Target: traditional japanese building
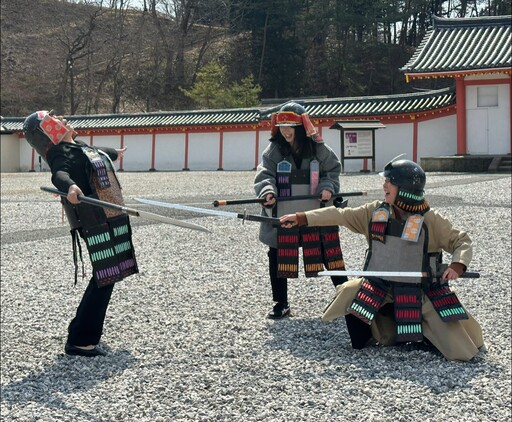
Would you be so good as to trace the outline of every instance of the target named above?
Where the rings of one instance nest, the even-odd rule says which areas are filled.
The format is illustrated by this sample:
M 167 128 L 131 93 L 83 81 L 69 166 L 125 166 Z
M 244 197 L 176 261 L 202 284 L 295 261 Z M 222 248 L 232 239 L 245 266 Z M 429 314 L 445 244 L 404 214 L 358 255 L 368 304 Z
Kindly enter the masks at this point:
M 506 154 L 511 153 L 511 15 L 500 17 L 484 17 L 460 19 L 445 19 L 434 17 L 433 26 L 427 33 L 412 58 L 402 69 L 408 82 L 416 79 L 439 78 L 451 78 L 455 79 L 457 144 L 456 154 Z
M 382 167 L 392 158 L 402 153 L 418 163 L 433 157 L 485 155 L 488 160 L 468 169 L 475 171 L 486 171 L 494 156 L 505 156 L 511 152 L 511 21 L 510 16 L 461 19 L 434 18 L 433 26 L 409 62 L 402 68 L 408 81 L 419 78 L 455 78 L 455 87 L 409 94 L 305 100 L 301 101 L 325 140 L 340 156 L 346 158 L 344 172 L 364 171 Z M 242 109 L 186 111 L 180 112 L 77 116 L 67 116 L 81 138 L 91 144 L 120 148 L 127 145 L 128 149 L 119 165 L 121 170 L 131 171 L 226 170 L 251 170 L 256 167 L 270 135 L 270 115 L 280 107 Z M 23 139 L 22 128 L 24 117 L 2 118 L 1 137 L 1 171 L 38 171 L 47 169 L 44 163 Z M 344 135 L 347 127 L 362 128 L 360 132 L 354 129 L 351 134 L 362 135 L 365 129 L 373 128 L 372 153 L 352 156 L 347 155 Z

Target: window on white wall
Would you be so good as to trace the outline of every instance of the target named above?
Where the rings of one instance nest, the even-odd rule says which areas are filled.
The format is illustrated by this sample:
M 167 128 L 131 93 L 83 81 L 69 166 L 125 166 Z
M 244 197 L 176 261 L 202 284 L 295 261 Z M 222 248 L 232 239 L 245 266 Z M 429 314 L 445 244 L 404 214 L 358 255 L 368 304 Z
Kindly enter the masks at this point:
M 483 86 L 481 87 L 477 87 L 477 107 L 498 107 L 498 86 Z

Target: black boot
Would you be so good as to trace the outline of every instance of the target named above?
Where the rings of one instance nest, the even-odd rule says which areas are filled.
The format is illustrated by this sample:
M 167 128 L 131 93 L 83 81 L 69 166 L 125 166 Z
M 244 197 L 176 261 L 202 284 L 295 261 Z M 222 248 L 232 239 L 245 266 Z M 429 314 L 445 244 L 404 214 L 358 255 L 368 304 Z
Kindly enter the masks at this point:
M 352 314 L 347 314 L 345 317 L 347 328 L 351 339 L 352 347 L 355 349 L 363 349 L 372 336 L 370 326 Z

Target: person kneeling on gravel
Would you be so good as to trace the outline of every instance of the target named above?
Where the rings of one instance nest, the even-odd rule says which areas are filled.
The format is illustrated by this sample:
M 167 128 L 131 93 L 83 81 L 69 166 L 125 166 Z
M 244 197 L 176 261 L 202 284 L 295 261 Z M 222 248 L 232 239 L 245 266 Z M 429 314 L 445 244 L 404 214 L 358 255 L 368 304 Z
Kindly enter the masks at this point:
M 283 227 L 308 226 L 344 226 L 356 233 L 365 235 L 369 245 L 364 270 L 373 272 L 416 272 L 420 277 L 371 276 L 353 279 L 339 286 L 335 297 L 325 310 L 322 317 L 323 321 L 330 321 L 344 315 L 353 348 L 360 349 L 373 342 L 383 345 L 424 341 L 429 342 L 449 360 L 469 361 L 485 348 L 480 324 L 463 308 L 455 294 L 448 286 L 448 280 L 455 280 L 464 273 L 472 258 L 472 243 L 468 234 L 453 227 L 449 220 L 430 208 L 424 196 L 426 177 L 422 167 L 409 160 L 391 160 L 381 174 L 384 178 L 384 202 L 377 201 L 354 208 L 341 208 L 331 207 L 285 215 L 280 218 Z M 452 255 L 451 265 L 442 264 L 443 250 Z

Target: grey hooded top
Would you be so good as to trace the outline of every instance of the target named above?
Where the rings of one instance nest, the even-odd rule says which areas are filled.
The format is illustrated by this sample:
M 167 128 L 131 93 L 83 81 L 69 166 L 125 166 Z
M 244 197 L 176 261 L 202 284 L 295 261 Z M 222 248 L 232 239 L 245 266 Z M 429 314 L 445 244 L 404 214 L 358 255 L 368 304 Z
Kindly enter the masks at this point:
M 284 156 L 276 142 L 271 142 L 263 152 L 261 161 L 257 168 L 257 172 L 254 181 L 254 187 L 256 195 L 260 198 L 263 198 L 270 193 L 277 197 L 277 187 L 276 176 L 278 163 L 285 159 L 292 164 L 292 171 L 297 169 L 295 162 L 291 154 Z M 300 169 L 307 170 L 310 168 L 310 162 L 314 159 L 318 160 L 320 173 L 318 186 L 316 194 L 320 195 L 323 190 L 327 190 L 333 193 L 338 193 L 340 188 L 340 183 L 339 179 L 341 171 L 341 165 L 337 156 L 333 150 L 323 142 L 317 142 L 315 156 L 308 158 L 303 158 Z M 277 228 L 267 223 L 261 223 L 259 237 L 261 242 L 273 248 L 277 248 Z M 299 209 L 293 210 L 296 201 L 291 201 L 286 203 L 288 208 L 287 212 L 299 211 Z M 309 202 L 313 205 L 309 209 L 319 208 L 322 202 L 314 200 Z M 263 208 L 262 215 L 268 215 L 267 211 Z M 280 211 L 277 215 L 283 215 Z

